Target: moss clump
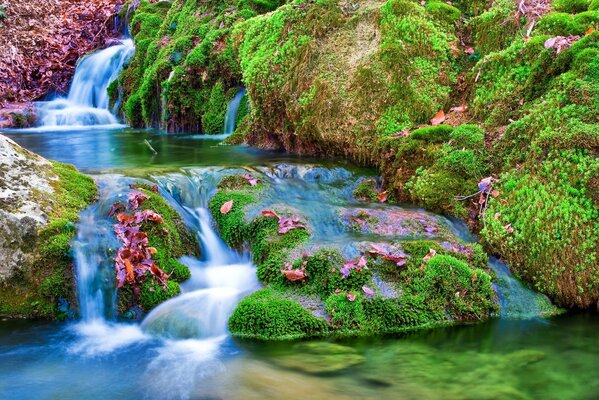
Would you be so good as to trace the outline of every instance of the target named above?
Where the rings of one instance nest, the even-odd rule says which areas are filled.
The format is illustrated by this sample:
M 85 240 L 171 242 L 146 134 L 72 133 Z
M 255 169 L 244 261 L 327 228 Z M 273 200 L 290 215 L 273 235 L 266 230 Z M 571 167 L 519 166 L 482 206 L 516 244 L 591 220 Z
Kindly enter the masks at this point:
M 445 125 L 426 127 L 414 130 L 411 134 L 411 138 L 417 140 L 421 140 L 428 143 L 441 143 L 447 141 L 450 135 L 453 130 L 453 127 Z
M 562 12 L 571 14 L 575 14 L 580 13 L 588 9 L 590 4 L 589 0 L 556 0 L 552 2 L 552 9 L 558 12 Z
M 298 303 L 271 289 L 262 289 L 247 297 L 240 302 L 229 321 L 229 327 L 231 334 L 237 337 L 245 337 L 266 340 L 283 340 L 319 336 L 327 332 L 328 328 L 324 319 L 315 317 Z
M 39 194 L 41 204 L 48 217 L 48 223 L 40 228 L 35 237 L 31 238 L 36 257 L 31 266 L 3 284 L 0 293 L 0 315 L 12 317 L 43 318 L 53 319 L 66 317 L 65 311 L 59 309 L 58 299 L 66 299 L 69 304 L 76 304 L 75 284 L 73 270 L 73 262 L 70 249 L 70 244 L 76 233 L 75 225 L 79 218 L 79 212 L 86 208 L 96 198 L 97 190 L 92 179 L 78 172 L 73 166 L 52 161 L 52 167 L 43 173 L 58 179 L 49 182 L 55 192 L 50 195 Z
M 520 22 L 516 16 L 517 4 L 511 0 L 499 0 L 493 2 L 492 6 L 487 10 L 470 21 L 469 25 L 474 33 L 475 44 L 476 48 L 480 53 L 485 54 L 504 49 L 510 45 L 520 28 Z
M 599 172 L 599 161 L 588 152 L 565 150 L 551 153 L 535 172 L 514 171 L 507 173 L 502 177 L 499 188 L 503 196 L 492 201 L 486 216 L 486 225 L 481 234 L 494 250 L 502 254 L 516 274 L 536 289 L 550 296 L 561 306 L 584 308 L 594 306 L 599 298 L 599 277 L 597 247 L 599 240 L 599 230 L 597 204 L 597 190 L 593 181 Z
M 170 280 L 166 283 L 166 286 L 162 286 L 152 279 L 150 278 L 143 283 L 140 289 L 139 303 L 143 310 L 148 311 L 154 308 L 163 302 L 180 294 L 181 290 L 177 282 Z
M 377 201 L 378 191 L 377 182 L 373 179 L 366 179 L 361 181 L 353 192 L 353 196 L 357 199 L 361 201 L 373 202 Z

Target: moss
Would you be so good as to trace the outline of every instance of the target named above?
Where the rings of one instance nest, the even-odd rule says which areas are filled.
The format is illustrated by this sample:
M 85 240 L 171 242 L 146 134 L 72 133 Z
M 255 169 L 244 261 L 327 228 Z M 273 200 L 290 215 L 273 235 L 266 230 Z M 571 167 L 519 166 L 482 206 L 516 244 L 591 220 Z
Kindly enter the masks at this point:
M 484 144 L 485 133 L 483 129 L 476 125 L 470 124 L 465 124 L 457 127 L 452 131 L 449 137 L 451 141 L 453 146 L 457 148 L 480 149 Z
M 499 0 L 493 2 L 492 6 L 486 11 L 472 19 L 469 24 L 474 33 L 475 45 L 477 50 L 483 54 L 487 54 L 496 51 L 501 50 L 509 46 L 520 29 L 520 23 L 516 15 L 517 7 L 515 2 L 511 0 Z
M 599 0 L 591 0 L 589 4 L 588 10 L 591 11 L 599 10 Z
M 471 269 L 466 263 L 451 256 L 437 255 L 429 260 L 423 268 L 410 268 L 405 272 L 406 286 L 406 293 L 414 295 L 425 295 L 425 302 L 430 309 L 442 309 L 454 319 L 461 320 L 477 320 L 481 318 L 488 317 L 498 310 L 495 300 L 495 295 L 491 283 L 491 277 L 481 269 Z
M 234 337 L 247 337 L 265 340 L 285 340 L 319 336 L 327 332 L 328 327 L 324 319 L 315 317 L 298 303 L 271 289 L 262 289 L 247 297 L 241 301 L 233 313 L 229 321 L 229 330 Z
M 431 1 L 426 4 L 426 11 L 434 16 L 436 20 L 442 21 L 449 24 L 456 24 L 459 22 L 461 14 L 460 10 L 453 6 L 439 1 Z
M 353 196 L 357 199 L 361 201 L 376 202 L 378 194 L 376 181 L 373 179 L 365 179 L 359 183 L 357 187 L 353 190 Z
M 139 302 L 143 310 L 148 311 L 154 308 L 165 301 L 180 294 L 180 288 L 177 282 L 169 280 L 164 287 L 159 284 L 150 277 L 142 284 L 140 289 Z
M 214 134 L 222 133 L 224 124 L 228 101 L 227 97 L 225 95 L 222 83 L 218 82 L 212 88 L 210 96 L 206 107 L 202 116 L 203 133 Z
M 76 232 L 75 224 L 79 219 L 79 212 L 86 208 L 96 197 L 97 189 L 92 179 L 78 172 L 73 166 L 52 161 L 52 166 L 47 172 L 49 176 L 58 177 L 50 183 L 54 191 L 51 195 L 39 194 L 40 202 L 48 217 L 48 223 L 40 228 L 32 242 L 36 255 L 31 267 L 23 270 L 21 274 L 10 281 L 5 283 L 0 291 L 0 315 L 13 317 L 44 318 L 52 319 L 65 317 L 64 312 L 59 310 L 58 301 L 62 298 L 72 305 L 76 304 L 76 295 L 70 244 Z
M 486 226 L 482 233 L 483 237 L 490 246 L 504 257 L 516 274 L 539 291 L 548 295 L 561 306 L 576 307 L 589 307 L 594 305 L 599 297 L 597 258 L 597 245 L 599 238 L 596 191 L 593 200 L 592 179 L 599 171 L 597 159 L 585 151 L 564 150 L 551 152 L 547 159 L 533 172 L 513 170 L 503 175 L 498 189 L 502 194 L 500 198 L 492 200 L 486 215 Z
M 551 12 L 540 19 L 533 31 L 537 34 L 543 34 L 553 36 L 583 35 L 585 29 L 575 21 L 574 17 L 567 13 L 561 12 Z
M 411 134 L 411 138 L 417 140 L 421 140 L 430 143 L 441 143 L 447 141 L 449 137 L 453 130 L 453 127 L 445 125 L 440 125 L 438 126 L 433 126 L 421 128 L 414 130 Z
M 587 10 L 589 6 L 589 0 L 554 0 L 552 3 L 552 9 L 558 12 L 560 12 L 572 14 L 576 14 Z

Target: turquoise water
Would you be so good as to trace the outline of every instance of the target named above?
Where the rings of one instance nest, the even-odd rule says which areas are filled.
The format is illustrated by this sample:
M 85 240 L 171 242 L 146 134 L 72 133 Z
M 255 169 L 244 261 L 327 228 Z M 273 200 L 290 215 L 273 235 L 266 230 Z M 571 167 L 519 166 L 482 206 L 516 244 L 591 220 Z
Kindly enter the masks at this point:
M 549 319 L 495 320 L 480 324 L 419 332 L 401 336 L 332 342 L 260 343 L 234 340 L 225 335 L 207 339 L 172 340 L 158 338 L 145 333 L 135 324 L 108 322 L 84 324 L 74 321 L 63 324 L 25 321 L 0 321 L 0 399 L 15 399 L 170 399 L 516 399 L 599 399 L 599 318 L 598 314 L 569 314 Z M 267 206 L 287 197 L 288 203 L 316 219 L 324 240 L 342 241 L 342 230 L 328 222 L 332 215 L 327 208 L 341 207 L 351 196 L 351 186 L 358 175 L 371 175 L 374 171 L 355 167 L 344 161 L 294 157 L 240 146 L 222 146 L 219 139 L 188 135 L 168 136 L 156 131 L 108 130 L 52 132 L 7 132 L 8 136 L 25 147 L 46 157 L 74 164 L 83 171 L 97 175 L 116 172 L 135 177 L 161 177 L 161 184 L 188 180 L 196 183 L 208 171 L 219 175 L 229 168 L 248 168 L 278 181 L 261 201 Z M 178 185 L 179 191 L 172 191 L 184 205 L 195 206 L 193 193 L 199 187 Z M 463 236 L 467 234 L 457 222 L 453 228 Z M 323 168 L 304 169 L 304 165 L 319 165 Z M 151 152 L 146 140 L 157 153 Z

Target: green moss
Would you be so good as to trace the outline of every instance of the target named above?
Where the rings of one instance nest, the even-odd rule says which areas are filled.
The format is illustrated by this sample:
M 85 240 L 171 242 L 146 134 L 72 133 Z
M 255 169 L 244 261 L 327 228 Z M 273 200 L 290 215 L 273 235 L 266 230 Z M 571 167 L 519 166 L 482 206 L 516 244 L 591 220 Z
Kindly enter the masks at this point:
M 421 140 L 430 143 L 441 143 L 447 141 L 449 137 L 453 130 L 453 127 L 445 125 L 440 125 L 438 126 L 433 126 L 421 128 L 415 130 L 411 133 L 411 137 L 416 140 Z
M 461 14 L 460 10 L 453 6 L 440 1 L 431 1 L 426 4 L 426 11 L 434 16 L 438 20 L 442 21 L 449 24 L 456 24 L 459 22 Z
M 589 6 L 589 0 L 554 0 L 551 5 L 554 11 L 572 14 L 576 14 L 587 10 Z
M 169 280 L 164 287 L 159 284 L 149 276 L 148 278 L 141 286 L 140 291 L 139 302 L 143 310 L 148 311 L 154 308 L 165 301 L 180 294 L 180 288 L 177 282 Z
M 265 340 L 284 340 L 320 336 L 328 331 L 327 324 L 323 319 L 315 317 L 298 303 L 271 289 L 262 289 L 247 297 L 240 302 L 229 321 L 229 328 L 232 335 L 236 337 L 247 337 Z
M 599 10 L 599 0 L 591 0 L 589 4 L 588 10 L 591 11 Z
M 588 307 L 594 305 L 599 294 L 597 262 L 597 245 L 599 238 L 596 188 L 593 196 L 593 177 L 599 173 L 599 164 L 596 158 L 584 151 L 563 150 L 551 152 L 547 159 L 533 171 L 528 172 L 513 170 L 503 175 L 499 189 L 502 194 L 500 198 L 492 200 L 486 215 L 486 226 L 481 233 L 492 248 L 504 257 L 516 274 L 535 288 L 553 298 L 559 305 L 573 307 Z
M 477 50 L 483 54 L 487 54 L 496 51 L 501 50 L 509 46 L 520 29 L 520 23 L 516 15 L 517 4 L 511 0 L 499 0 L 493 2 L 492 6 L 486 11 L 472 19 L 469 24 L 474 33 L 475 45 Z
M 243 192 L 227 192 L 218 191 L 210 201 L 209 206 L 216 223 L 219 228 L 219 232 L 222 239 L 229 245 L 235 248 L 239 248 L 243 244 L 248 223 L 245 219 L 244 210 L 245 206 L 256 201 L 256 199 L 253 195 Z M 234 201 L 231 209 L 226 215 L 220 212 L 221 207 L 228 201 Z
M 366 179 L 361 181 L 353 192 L 353 196 L 357 199 L 361 201 L 376 202 L 378 194 L 376 181 L 373 179 Z
M 469 124 L 465 124 L 457 127 L 452 131 L 449 137 L 451 141 L 453 146 L 457 148 L 480 149 L 484 146 L 484 141 L 485 133 L 483 129 L 476 125 Z
M 586 29 L 575 21 L 574 17 L 567 13 L 561 12 L 551 12 L 541 18 L 534 29 L 534 33 L 555 36 L 582 35 Z
M 430 309 L 437 310 L 442 309 L 454 319 L 461 320 L 476 320 L 488 317 L 498 310 L 495 300 L 495 295 L 491 283 L 491 277 L 481 269 L 471 269 L 466 263 L 451 256 L 437 255 L 429 260 L 423 268 L 410 268 L 405 272 L 406 286 L 406 293 L 414 295 L 425 295 L 425 302 Z
M 206 107 L 202 116 L 202 125 L 204 133 L 213 134 L 222 133 L 224 124 L 228 101 L 227 97 L 225 95 L 222 83 L 218 82 L 212 88 L 210 96 Z

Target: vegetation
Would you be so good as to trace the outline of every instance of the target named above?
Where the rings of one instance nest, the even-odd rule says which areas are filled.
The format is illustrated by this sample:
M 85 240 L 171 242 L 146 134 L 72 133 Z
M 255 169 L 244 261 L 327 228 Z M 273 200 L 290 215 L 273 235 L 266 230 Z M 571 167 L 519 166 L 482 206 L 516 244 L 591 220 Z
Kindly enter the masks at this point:
M 478 245 L 456 244 L 448 250 L 436 241 L 400 241 L 396 245 L 404 251 L 395 256 L 381 250 L 371 255 L 364 254 L 356 259 L 348 260 L 335 248 L 313 247 L 309 224 L 297 223 L 293 229 L 282 229 L 283 221 L 293 219 L 285 217 L 273 218 L 274 210 L 265 210 L 258 216 L 253 218 L 248 215 L 248 207 L 257 202 L 261 188 L 249 185 L 245 179 L 231 176 L 222 179 L 218 191 L 210 201 L 210 208 L 223 238 L 233 247 L 250 249 L 257 268 L 257 275 L 265 288 L 246 298 L 238 305 L 229 322 L 230 332 L 237 337 L 274 340 L 283 340 L 307 337 L 334 335 L 338 336 L 376 334 L 409 330 L 461 321 L 479 320 L 488 318 L 498 310 L 489 274 L 480 268 L 486 268 L 487 256 Z M 373 278 L 375 274 L 394 290 L 395 295 L 384 295 Z M 467 142 L 479 139 L 476 133 L 466 132 L 455 135 L 456 141 Z M 408 260 L 402 264 L 397 260 Z M 373 181 L 362 182 L 370 185 Z

